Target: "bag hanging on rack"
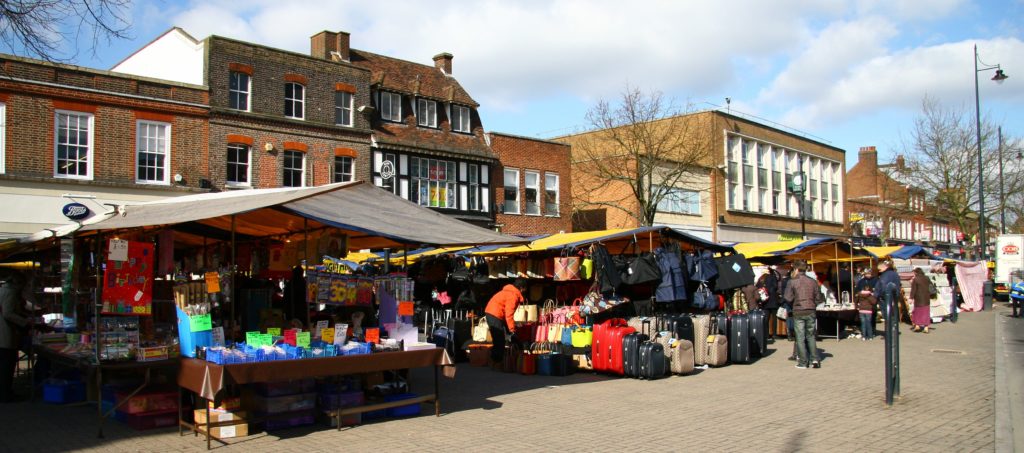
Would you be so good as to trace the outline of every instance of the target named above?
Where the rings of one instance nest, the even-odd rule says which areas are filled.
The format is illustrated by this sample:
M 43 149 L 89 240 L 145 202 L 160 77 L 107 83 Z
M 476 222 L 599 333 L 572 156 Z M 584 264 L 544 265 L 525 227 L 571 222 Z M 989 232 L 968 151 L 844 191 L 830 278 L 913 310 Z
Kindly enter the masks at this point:
M 563 327 L 561 334 L 561 343 L 566 346 L 573 346 L 573 335 L 577 329 L 576 327 Z
M 639 255 L 628 260 L 628 265 L 621 278 L 623 283 L 633 285 L 655 282 L 660 282 L 662 278 L 661 270 L 653 254 L 644 252 Z
M 588 257 L 589 258 L 584 258 L 581 262 L 581 277 L 586 280 L 589 280 L 593 278 L 593 270 L 594 266 L 593 259 Z
M 562 256 L 554 258 L 554 281 L 561 281 L 580 280 L 580 271 L 581 259 L 577 256 Z
M 573 303 L 573 304 L 569 309 L 567 317 L 567 323 L 579 325 L 585 323 L 585 315 L 582 311 L 583 306 L 582 299 L 576 298 Z
M 514 313 L 513 318 L 515 322 L 538 322 L 538 309 L 537 305 L 527 304 L 519 305 Z
M 481 343 L 492 343 L 492 338 L 490 332 L 490 330 L 485 317 L 481 317 L 479 321 L 474 328 L 473 333 L 473 341 Z
M 706 283 L 702 282 L 698 286 L 698 287 L 694 292 L 691 298 L 692 306 L 699 309 L 713 309 L 718 307 L 718 300 L 711 292 Z
M 573 330 L 571 334 L 571 345 L 574 347 L 582 348 L 591 346 L 593 338 L 593 332 L 591 328 L 587 326 L 580 326 Z

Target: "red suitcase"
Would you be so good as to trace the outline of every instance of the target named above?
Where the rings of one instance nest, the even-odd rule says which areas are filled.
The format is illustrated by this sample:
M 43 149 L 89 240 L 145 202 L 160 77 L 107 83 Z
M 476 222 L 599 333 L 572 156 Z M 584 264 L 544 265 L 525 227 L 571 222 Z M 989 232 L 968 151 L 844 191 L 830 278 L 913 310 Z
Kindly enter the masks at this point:
M 619 318 L 611 318 L 593 326 L 593 335 L 591 353 L 591 359 L 594 371 L 606 371 L 610 370 L 609 344 L 611 340 L 610 335 L 614 329 L 622 326 L 626 326 L 626 320 Z
M 610 333 L 608 367 L 606 371 L 619 375 L 624 375 L 624 365 L 623 342 L 624 337 L 629 334 L 635 333 L 637 329 L 630 327 L 613 327 Z

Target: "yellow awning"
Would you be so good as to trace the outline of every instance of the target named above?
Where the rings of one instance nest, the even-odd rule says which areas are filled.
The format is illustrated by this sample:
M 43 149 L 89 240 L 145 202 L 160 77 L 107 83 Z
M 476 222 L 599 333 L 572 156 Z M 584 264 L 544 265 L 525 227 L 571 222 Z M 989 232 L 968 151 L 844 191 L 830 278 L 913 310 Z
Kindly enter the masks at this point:
M 737 253 L 741 253 L 749 260 L 766 256 L 777 257 L 773 253 L 792 249 L 805 241 L 801 240 L 794 240 L 792 241 L 753 242 L 738 243 L 733 246 Z
M 862 247 L 866 250 L 871 253 L 880 258 L 889 256 L 892 253 L 904 247 L 902 246 L 886 246 L 884 247 Z
M 474 255 L 489 256 L 506 255 L 539 251 L 553 248 L 557 248 L 565 245 L 618 235 L 624 232 L 632 231 L 634 229 L 614 229 L 609 230 L 569 233 L 562 233 L 556 234 L 532 241 L 531 243 L 524 245 L 505 247 L 488 251 L 474 253 Z

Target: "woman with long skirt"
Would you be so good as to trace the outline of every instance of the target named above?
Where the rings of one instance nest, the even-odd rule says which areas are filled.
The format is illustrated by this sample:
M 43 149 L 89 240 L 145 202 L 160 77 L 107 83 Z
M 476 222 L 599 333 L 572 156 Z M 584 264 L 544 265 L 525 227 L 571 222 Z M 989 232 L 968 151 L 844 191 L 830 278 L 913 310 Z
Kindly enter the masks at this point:
M 911 316 L 914 331 L 928 333 L 931 322 L 930 309 L 930 304 L 931 294 L 929 288 L 931 282 L 924 273 L 921 268 L 914 268 L 914 276 L 911 285 L 911 298 L 913 301 L 913 310 Z

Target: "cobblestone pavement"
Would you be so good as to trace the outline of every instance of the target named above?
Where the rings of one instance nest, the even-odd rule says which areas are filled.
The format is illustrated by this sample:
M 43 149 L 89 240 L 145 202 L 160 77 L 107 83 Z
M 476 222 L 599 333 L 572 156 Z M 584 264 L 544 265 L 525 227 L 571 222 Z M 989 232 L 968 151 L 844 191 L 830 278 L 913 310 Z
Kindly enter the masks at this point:
M 318 426 L 250 436 L 214 451 L 527 451 L 893 451 L 995 451 L 994 324 L 1000 310 L 962 314 L 958 324 L 938 323 L 930 334 L 910 333 L 904 326 L 902 338 L 902 396 L 891 409 L 884 404 L 883 340 L 825 340 L 818 343 L 826 356 L 821 369 L 799 370 L 787 358 L 793 344 L 782 339 L 772 346 L 769 356 L 749 365 L 734 365 L 650 382 L 584 373 L 565 377 L 519 376 L 461 364 L 455 379 L 442 379 L 442 416 L 381 421 L 339 431 Z M 0 437 L 0 451 L 203 451 L 205 442 L 190 435 L 179 437 L 175 429 L 136 432 L 117 422 L 106 422 L 106 439 L 97 439 L 93 407 L 57 407 L 38 402 L 2 406 L 0 418 L 5 434 Z M 413 383 L 429 389 L 431 382 L 427 369 L 413 373 Z

